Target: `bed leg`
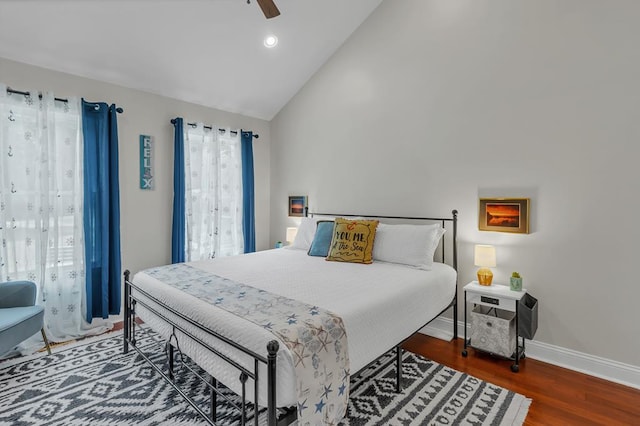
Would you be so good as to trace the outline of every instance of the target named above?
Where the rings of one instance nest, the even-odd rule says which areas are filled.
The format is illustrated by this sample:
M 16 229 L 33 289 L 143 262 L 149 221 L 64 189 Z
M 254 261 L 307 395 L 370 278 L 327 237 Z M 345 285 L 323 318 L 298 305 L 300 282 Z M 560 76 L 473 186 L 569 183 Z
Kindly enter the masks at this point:
M 401 392 L 402 368 L 402 348 L 399 344 L 396 348 L 396 392 L 399 393 Z
M 130 321 L 131 329 L 131 344 L 135 346 L 136 345 L 135 330 L 135 322 L 136 324 L 135 318 L 135 314 L 136 302 L 134 299 L 131 304 L 132 305 L 131 310 L 131 317 L 129 323 Z
M 167 341 L 166 346 L 167 353 L 168 367 L 168 377 L 172 380 L 174 380 L 174 348 L 170 341 Z
M 453 342 L 454 340 L 455 342 L 458 337 L 458 309 L 457 296 L 456 296 L 453 303 Z
M 248 375 L 245 373 L 243 371 L 240 375 L 239 379 L 241 383 L 242 387 L 241 396 L 242 400 L 241 403 L 241 426 L 244 426 L 246 423 L 246 383 L 248 379 Z
M 127 355 L 129 348 L 129 339 L 130 337 L 129 332 L 130 310 L 129 299 L 130 289 L 129 285 L 130 271 L 125 269 L 124 276 L 124 303 L 125 307 L 123 331 L 124 335 L 123 342 L 123 353 Z
M 210 398 L 210 406 L 211 420 L 215 423 L 217 415 L 217 395 L 216 391 L 217 387 L 217 383 L 216 379 L 212 376 L 210 378 L 211 391 Z
M 276 395 L 276 361 L 279 345 L 277 341 L 273 340 L 267 344 L 268 357 L 267 355 L 267 385 L 268 389 L 267 404 L 267 418 L 269 426 L 277 426 Z

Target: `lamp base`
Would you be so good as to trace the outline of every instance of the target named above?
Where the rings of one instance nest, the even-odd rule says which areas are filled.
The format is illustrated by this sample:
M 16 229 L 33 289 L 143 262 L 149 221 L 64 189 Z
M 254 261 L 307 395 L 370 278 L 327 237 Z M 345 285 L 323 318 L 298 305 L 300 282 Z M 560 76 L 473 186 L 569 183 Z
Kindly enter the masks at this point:
M 482 268 L 477 271 L 478 283 L 485 286 L 490 286 L 492 282 L 493 274 L 491 270 L 487 268 Z

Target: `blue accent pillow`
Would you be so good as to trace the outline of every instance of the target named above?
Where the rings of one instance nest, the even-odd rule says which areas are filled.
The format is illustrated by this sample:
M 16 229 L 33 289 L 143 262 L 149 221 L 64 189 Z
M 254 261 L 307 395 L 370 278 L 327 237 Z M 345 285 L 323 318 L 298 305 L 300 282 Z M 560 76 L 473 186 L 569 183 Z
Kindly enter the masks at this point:
M 334 221 L 318 221 L 315 234 L 312 243 L 308 252 L 308 255 L 313 256 L 317 256 L 326 257 L 328 254 L 330 245 L 332 240 L 334 225 Z

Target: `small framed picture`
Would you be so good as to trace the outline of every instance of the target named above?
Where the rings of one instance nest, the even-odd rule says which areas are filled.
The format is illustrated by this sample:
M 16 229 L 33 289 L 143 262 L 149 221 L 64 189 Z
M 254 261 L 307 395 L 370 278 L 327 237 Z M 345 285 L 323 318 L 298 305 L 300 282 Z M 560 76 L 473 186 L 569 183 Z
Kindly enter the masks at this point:
M 307 196 L 289 196 L 289 200 L 288 209 L 290 217 L 303 217 L 305 214 L 305 209 L 307 206 Z
M 529 234 L 529 214 L 530 198 L 481 198 L 479 201 L 479 230 L 484 231 L 493 231 Z

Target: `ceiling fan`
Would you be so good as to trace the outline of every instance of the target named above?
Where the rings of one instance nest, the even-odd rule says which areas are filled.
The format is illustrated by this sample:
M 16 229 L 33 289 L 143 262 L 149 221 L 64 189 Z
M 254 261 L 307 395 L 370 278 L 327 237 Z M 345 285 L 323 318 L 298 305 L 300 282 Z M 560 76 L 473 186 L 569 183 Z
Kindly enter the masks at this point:
M 280 15 L 280 12 L 275 4 L 273 0 L 256 0 L 258 4 L 262 10 L 266 18 L 268 19 L 276 17 Z M 247 0 L 247 3 L 250 3 L 250 0 Z

